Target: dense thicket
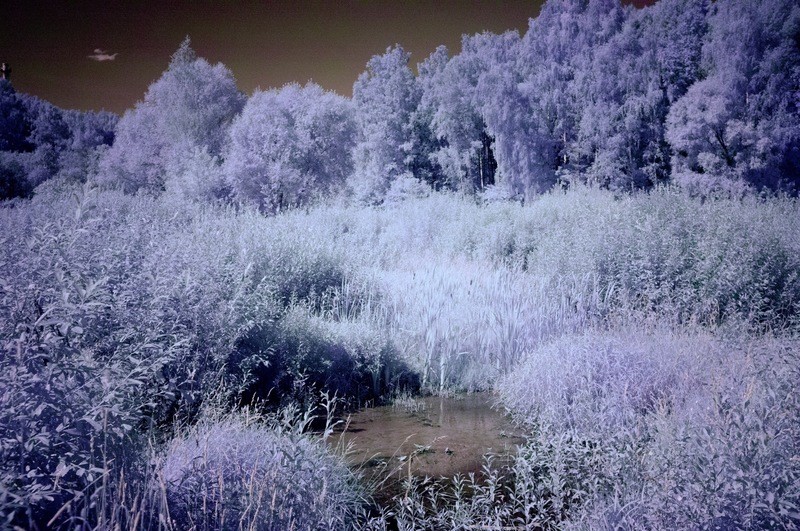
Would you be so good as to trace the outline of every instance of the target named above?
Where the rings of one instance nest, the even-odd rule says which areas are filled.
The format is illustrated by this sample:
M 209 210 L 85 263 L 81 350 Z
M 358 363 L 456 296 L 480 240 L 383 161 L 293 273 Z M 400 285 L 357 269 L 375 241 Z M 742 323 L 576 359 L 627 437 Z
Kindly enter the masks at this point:
M 0 80 L 0 199 L 28 196 L 36 186 L 57 175 L 72 181 L 85 181 L 88 175 L 95 175 L 100 155 L 113 143 L 117 116 L 106 112 L 92 112 L 64 111 L 38 98 L 16 92 L 8 80 Z

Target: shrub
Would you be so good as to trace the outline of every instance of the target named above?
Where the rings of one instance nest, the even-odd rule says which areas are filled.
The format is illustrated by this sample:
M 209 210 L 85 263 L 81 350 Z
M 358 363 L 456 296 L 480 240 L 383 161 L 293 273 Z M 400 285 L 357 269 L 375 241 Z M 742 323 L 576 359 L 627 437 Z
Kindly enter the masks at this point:
M 241 401 L 245 404 L 255 400 L 274 403 L 301 402 L 321 391 L 331 392 L 355 405 L 378 400 L 409 379 L 412 370 L 399 360 L 391 340 L 372 316 L 364 313 L 334 320 L 316 314 L 306 306 L 294 305 L 273 323 L 253 328 L 241 337 L 227 362 Z
M 49 521 L 59 512 L 65 516 L 82 513 L 101 497 L 111 463 L 137 463 L 140 440 L 136 430 L 144 420 L 144 409 L 174 398 L 171 388 L 163 383 L 161 370 L 175 360 L 176 350 L 167 342 L 161 350 L 130 334 L 121 342 L 119 324 L 113 320 L 115 271 L 96 268 L 104 248 L 89 239 L 101 223 L 93 215 L 94 203 L 90 195 L 79 195 L 71 217 L 58 217 L 64 205 L 53 205 L 56 220 L 25 235 L 30 208 L 9 223 L 1 244 L 3 249 L 0 319 L 2 355 L 0 359 L 0 473 L 0 517 L 9 524 L 37 528 L 50 527 Z M 112 350 L 105 348 L 119 341 Z
M 693 334 L 679 335 L 661 332 L 637 337 L 632 334 L 592 334 L 560 340 L 533 353 L 520 369 L 504 379 L 500 387 L 504 401 L 532 431 L 532 437 L 514 462 L 516 492 L 526 495 L 527 517 L 538 526 L 546 522 L 558 527 L 597 528 L 794 528 L 800 519 L 800 467 L 796 459 L 800 410 L 792 388 L 798 376 L 798 343 L 790 339 L 748 339 L 735 336 L 725 339 Z
M 161 469 L 172 525 L 179 529 L 232 529 L 241 528 L 263 530 L 306 529 L 342 529 L 349 525 L 360 503 L 360 494 L 346 465 L 338 458 L 328 453 L 322 442 L 303 434 L 303 423 L 291 425 L 293 421 L 280 425 L 274 417 L 269 425 L 244 418 L 229 418 L 217 422 L 201 423 L 185 435 L 177 438 L 170 443 L 161 464 Z
M 649 333 L 637 329 L 624 332 L 589 332 L 579 335 L 569 335 L 538 347 L 525 356 L 524 362 L 498 383 L 504 403 L 523 422 L 558 433 L 567 431 L 587 436 L 604 436 L 635 427 L 662 407 L 676 407 L 678 402 L 690 396 L 692 389 L 698 386 L 711 361 L 708 356 L 713 347 L 711 338 L 702 336 L 684 337 L 669 332 Z
M 642 463 L 646 480 L 638 489 L 617 485 L 620 501 L 632 508 L 632 516 L 649 527 L 686 527 L 760 529 L 790 529 L 800 527 L 800 463 L 797 458 L 800 447 L 800 402 L 795 389 L 800 373 L 800 347 L 796 340 L 767 339 L 722 345 L 725 357 L 720 368 L 705 377 L 705 397 L 711 406 L 698 413 L 687 403 L 669 415 L 662 414 L 652 421 L 652 438 Z

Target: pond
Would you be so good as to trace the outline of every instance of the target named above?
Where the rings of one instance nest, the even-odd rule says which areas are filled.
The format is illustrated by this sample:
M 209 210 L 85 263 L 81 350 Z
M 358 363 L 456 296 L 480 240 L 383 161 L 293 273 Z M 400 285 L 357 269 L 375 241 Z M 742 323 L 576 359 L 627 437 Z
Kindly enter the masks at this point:
M 410 475 L 436 477 L 451 477 L 457 474 L 479 473 L 484 463 L 483 455 L 488 454 L 507 456 L 513 454 L 524 439 L 520 430 L 516 429 L 506 415 L 492 407 L 492 394 L 483 392 L 443 397 L 434 396 L 402 399 L 392 405 L 364 409 L 352 415 L 344 431 L 337 432 L 331 439 L 331 444 L 345 444 L 350 446 L 348 457 L 350 464 L 361 469 L 367 477 L 381 480 L 377 476 L 401 478 Z

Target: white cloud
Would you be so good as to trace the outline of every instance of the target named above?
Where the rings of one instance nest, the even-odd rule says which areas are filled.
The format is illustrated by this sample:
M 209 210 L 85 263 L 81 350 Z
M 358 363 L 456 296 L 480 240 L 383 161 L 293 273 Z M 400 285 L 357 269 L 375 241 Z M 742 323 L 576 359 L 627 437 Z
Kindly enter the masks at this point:
M 101 49 L 95 49 L 93 54 L 87 56 L 89 59 L 100 62 L 107 61 L 114 61 L 118 53 L 109 54 L 109 53 Z

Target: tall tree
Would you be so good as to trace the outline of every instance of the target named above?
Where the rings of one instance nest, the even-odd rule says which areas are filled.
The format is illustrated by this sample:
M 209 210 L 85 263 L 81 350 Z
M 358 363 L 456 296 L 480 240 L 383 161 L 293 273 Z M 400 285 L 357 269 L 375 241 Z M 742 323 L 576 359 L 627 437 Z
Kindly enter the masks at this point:
M 360 75 L 353 88 L 353 97 L 359 129 L 359 136 L 354 152 L 354 172 L 350 183 L 355 197 L 366 202 L 380 202 L 391 184 L 398 176 L 411 172 L 409 155 L 413 145 L 413 118 L 421 97 L 421 92 L 416 79 L 408 65 L 410 55 L 398 45 L 387 49 L 384 54 L 375 56 L 368 61 L 366 71 Z
M 424 81 L 424 92 L 420 106 L 431 116 L 431 128 L 438 142 L 431 156 L 440 168 L 444 183 L 448 188 L 469 192 L 480 190 L 493 183 L 496 166 L 493 150 L 493 139 L 487 131 L 478 90 L 479 81 L 494 60 L 494 40 L 498 36 L 488 33 L 462 37 L 462 52 L 447 60 L 444 48 L 436 51 L 420 68 Z
M 351 102 L 312 83 L 302 87 L 293 83 L 281 89 L 254 93 L 231 127 L 229 148 L 226 153 L 225 168 L 226 177 L 238 201 L 255 205 L 264 212 L 277 212 L 287 207 L 305 204 L 317 197 L 329 194 L 343 187 L 346 179 L 353 171 L 352 152 L 355 141 L 356 128 Z
M 544 140 L 538 144 L 542 150 L 540 159 L 548 165 L 551 178 L 570 170 L 583 171 L 587 162 L 575 159 L 579 125 L 584 109 L 592 103 L 593 93 L 580 90 L 583 85 L 582 77 L 589 70 L 595 50 L 611 39 L 621 28 L 626 15 L 618 0 L 550 0 L 543 7 L 539 16 L 532 20 L 521 44 L 517 68 L 522 79 L 519 87 L 528 102 L 529 127 Z
M 693 85 L 673 106 L 667 120 L 667 138 L 674 151 L 673 163 L 675 180 L 700 192 L 716 188 L 766 187 L 797 191 L 800 184 L 800 21 L 800 8 L 794 0 L 720 0 L 712 5 L 708 20 L 709 32 L 703 48 L 702 66 L 708 77 Z
M 115 144 L 103 160 L 104 180 L 109 183 L 122 185 L 126 191 L 135 191 L 141 188 L 157 192 L 164 189 L 168 168 L 173 158 L 183 156 L 197 148 L 204 148 L 213 156 L 221 153 L 229 124 L 244 104 L 244 96 L 238 91 L 232 73 L 221 64 L 212 65 L 195 54 L 187 37 L 173 56 L 168 68 L 148 89 L 143 101 L 138 103 L 134 109 L 126 112 L 118 124 Z
M 494 177 L 495 185 L 501 196 L 524 198 L 546 191 L 554 184 L 553 158 L 555 154 L 554 143 L 548 135 L 542 134 L 531 114 L 529 96 L 520 89 L 523 79 L 517 67 L 521 43 L 519 36 L 515 31 L 482 40 L 482 45 L 479 49 L 485 65 L 477 86 L 476 101 L 486 126 L 485 136 L 492 140 L 492 153 L 497 162 L 497 173 Z
M 430 96 L 433 92 L 434 85 L 449 61 L 449 52 L 445 46 L 439 46 L 431 55 L 422 62 L 417 64 L 418 75 L 417 80 L 420 91 L 420 100 L 416 109 L 411 117 L 412 125 L 410 145 L 406 160 L 406 164 L 413 176 L 435 189 L 441 189 L 445 184 L 445 175 L 435 155 L 443 146 L 443 141 L 435 134 L 434 119 L 436 109 Z
M 64 120 L 69 130 L 70 138 L 68 148 L 59 154 L 59 176 L 75 181 L 85 181 L 90 174 L 96 173 L 99 156 L 114 143 L 114 131 L 119 118 L 116 114 L 105 112 L 83 112 L 71 110 L 64 112 Z
M 670 149 L 665 140 L 664 122 L 671 103 L 681 96 L 700 76 L 700 53 L 706 25 L 707 2 L 703 0 L 663 0 L 654 6 L 630 12 L 621 30 L 593 52 L 590 65 L 576 76 L 576 92 L 584 103 L 575 142 L 569 154 L 574 166 L 584 172 L 585 178 L 612 188 L 625 189 L 650 185 L 668 180 Z

